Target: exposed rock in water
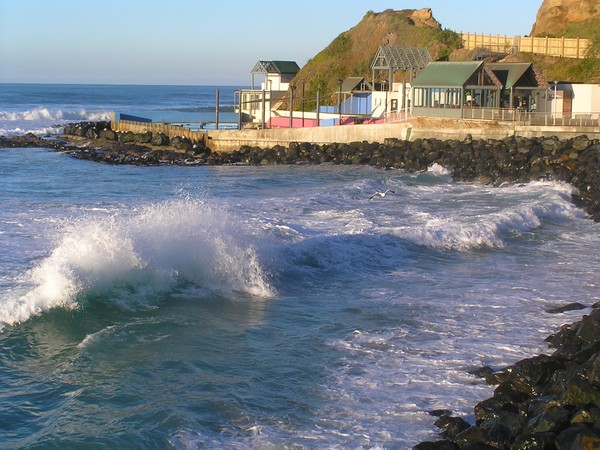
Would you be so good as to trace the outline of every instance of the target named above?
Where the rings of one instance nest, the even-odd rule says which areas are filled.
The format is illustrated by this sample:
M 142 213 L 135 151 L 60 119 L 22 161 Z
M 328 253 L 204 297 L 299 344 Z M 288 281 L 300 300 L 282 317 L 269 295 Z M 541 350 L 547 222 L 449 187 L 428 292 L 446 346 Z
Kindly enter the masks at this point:
M 563 327 L 559 333 L 548 338 L 551 347 L 556 349 L 552 356 L 542 355 L 520 361 L 502 371 L 506 374 L 491 398 L 483 401 L 475 406 L 475 424 L 465 427 L 462 419 L 445 416 L 435 423 L 441 429 L 444 440 L 417 444 L 414 449 L 446 449 L 450 448 L 471 449 L 587 449 L 600 448 L 600 310 L 592 310 L 591 314 L 584 316 L 581 321 Z

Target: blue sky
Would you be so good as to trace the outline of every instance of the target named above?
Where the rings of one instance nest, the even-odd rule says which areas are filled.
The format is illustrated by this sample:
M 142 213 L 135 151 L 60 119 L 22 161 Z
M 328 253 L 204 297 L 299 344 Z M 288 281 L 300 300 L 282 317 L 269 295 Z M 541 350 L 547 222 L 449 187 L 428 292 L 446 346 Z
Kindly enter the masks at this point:
M 250 83 L 250 72 L 257 60 L 295 60 L 300 66 L 325 47 L 338 35 L 356 25 L 368 11 L 432 8 L 434 16 L 444 27 L 458 31 L 508 35 L 525 35 L 529 33 L 542 0 L 504 0 L 500 3 L 487 0 L 398 0 L 394 1 L 318 0 L 171 0 L 167 1 L 141 0 L 0 0 L 0 82 L 168 84 L 245 85 Z

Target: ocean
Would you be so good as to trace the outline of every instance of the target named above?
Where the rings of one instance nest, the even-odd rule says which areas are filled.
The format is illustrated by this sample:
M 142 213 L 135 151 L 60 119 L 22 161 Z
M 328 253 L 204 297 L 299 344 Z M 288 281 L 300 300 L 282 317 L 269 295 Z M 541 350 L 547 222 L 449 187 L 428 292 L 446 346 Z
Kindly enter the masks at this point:
M 129 114 L 162 122 L 172 122 L 195 126 L 202 122 L 206 128 L 213 128 L 216 120 L 216 105 L 217 89 L 219 94 L 219 127 L 230 127 L 238 122 L 237 114 L 234 113 L 234 92 L 243 87 L 190 86 L 112 85 L 32 84 L 0 84 L 0 135 L 13 136 L 31 132 L 37 135 L 54 135 L 60 133 L 64 124 L 72 122 L 110 120 L 110 113 L 115 112 Z
M 419 174 L 365 167 L 324 165 L 187 167 L 109 166 L 42 149 L 0 149 L 0 448 L 313 449 L 408 449 L 420 441 L 438 438 L 430 410 L 446 408 L 472 422 L 474 405 L 492 394 L 493 388 L 468 372 L 486 365 L 496 369 L 540 353 L 551 353 L 543 339 L 564 324 L 578 320 L 587 310 L 552 315 L 546 310 L 576 301 L 589 306 L 600 299 L 597 269 L 600 263 L 600 227 L 570 202 L 572 186 L 550 181 L 495 187 L 453 182 L 445 169 L 436 165 Z M 102 118 L 112 110 L 153 114 L 209 114 L 214 104 L 214 87 L 21 85 L 0 85 L 0 134 L 57 134 L 66 121 Z M 388 189 L 395 192 L 368 200 L 374 192 Z

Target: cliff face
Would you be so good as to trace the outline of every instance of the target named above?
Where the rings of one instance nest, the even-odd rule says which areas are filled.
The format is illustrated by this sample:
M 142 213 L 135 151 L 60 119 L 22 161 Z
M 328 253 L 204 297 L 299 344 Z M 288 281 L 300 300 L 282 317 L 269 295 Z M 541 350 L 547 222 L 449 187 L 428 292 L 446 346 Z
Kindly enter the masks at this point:
M 535 23 L 530 34 L 533 36 L 560 35 L 570 24 L 582 22 L 591 19 L 600 19 L 600 2 L 597 0 L 544 0 L 537 14 Z

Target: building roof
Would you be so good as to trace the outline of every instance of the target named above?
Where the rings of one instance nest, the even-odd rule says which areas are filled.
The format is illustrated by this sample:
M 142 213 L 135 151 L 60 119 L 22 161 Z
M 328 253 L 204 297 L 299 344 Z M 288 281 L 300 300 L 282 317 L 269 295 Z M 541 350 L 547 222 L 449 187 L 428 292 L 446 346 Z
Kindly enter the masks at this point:
M 475 72 L 483 65 L 483 61 L 470 61 L 468 62 L 430 62 L 416 77 L 412 82 L 412 87 L 463 87 Z
M 371 65 L 372 69 L 382 70 L 386 69 L 391 70 L 419 70 L 426 66 L 431 60 L 431 56 L 426 48 L 409 48 L 389 46 L 380 46 L 376 55 Z
M 295 61 L 258 61 L 250 73 L 271 74 L 295 74 L 299 72 L 300 68 Z
M 350 93 L 358 91 L 370 91 L 372 88 L 372 84 L 366 81 L 364 77 L 348 77 L 343 81 L 341 89 L 343 93 Z
M 498 78 L 506 89 L 521 87 L 546 87 L 547 83 L 536 73 L 531 63 L 491 63 L 486 65 Z
M 469 61 L 465 62 L 432 62 L 427 65 L 412 82 L 412 87 L 428 87 L 451 88 L 485 86 L 498 88 L 502 88 L 502 83 L 494 73 L 485 65 L 483 61 Z

